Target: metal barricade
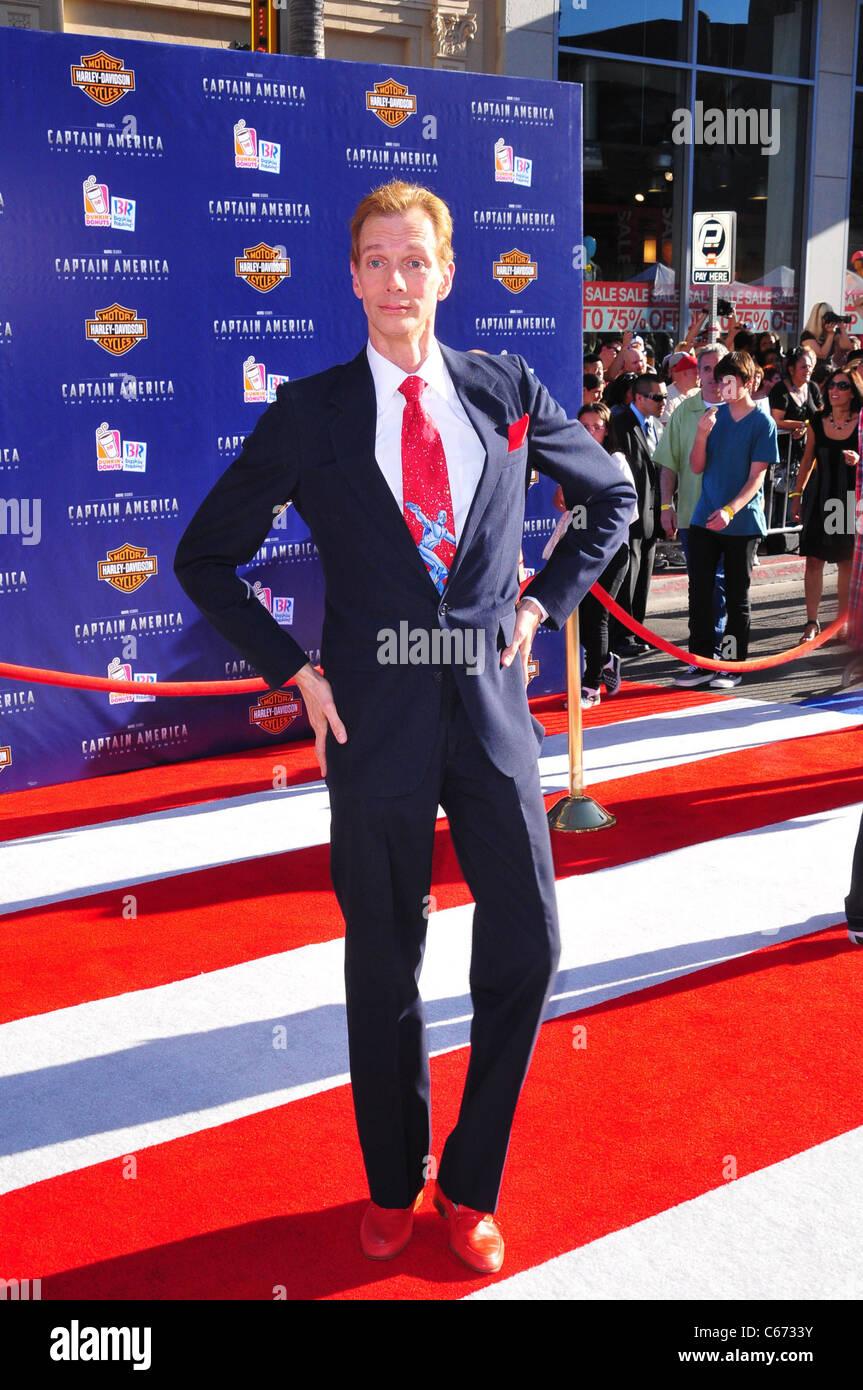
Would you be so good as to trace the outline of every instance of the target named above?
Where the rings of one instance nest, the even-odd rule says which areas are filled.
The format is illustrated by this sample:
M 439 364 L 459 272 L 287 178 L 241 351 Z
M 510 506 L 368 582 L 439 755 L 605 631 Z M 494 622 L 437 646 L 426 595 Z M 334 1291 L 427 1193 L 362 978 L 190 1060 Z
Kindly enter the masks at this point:
M 792 433 L 779 431 L 778 438 L 779 463 L 769 466 L 764 483 L 764 511 L 767 524 L 767 535 L 800 533 L 802 526 L 791 519 L 791 494 L 794 490 L 798 464 L 792 463 L 793 439 Z

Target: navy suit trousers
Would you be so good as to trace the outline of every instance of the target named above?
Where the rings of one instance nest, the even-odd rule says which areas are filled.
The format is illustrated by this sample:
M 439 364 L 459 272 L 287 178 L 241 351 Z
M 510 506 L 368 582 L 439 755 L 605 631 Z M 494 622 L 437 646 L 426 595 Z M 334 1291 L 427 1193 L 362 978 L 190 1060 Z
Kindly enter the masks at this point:
M 405 796 L 380 797 L 331 788 L 331 873 L 346 926 L 345 970 L 351 1077 L 358 1129 L 372 1200 L 382 1207 L 408 1207 L 431 1174 L 430 1085 L 425 1010 L 417 988 L 428 923 L 436 813 L 439 803 L 447 814 L 459 865 L 474 899 L 470 985 L 473 1013 L 469 1066 L 458 1121 L 443 1150 L 437 1177 L 451 1201 L 489 1212 L 496 1208 L 515 1107 L 556 971 L 559 943 L 551 846 L 537 764 L 528 756 L 523 773 L 509 778 L 495 768 L 475 736 L 449 667 L 428 673 L 444 684 L 438 727 L 428 730 L 434 749 L 421 785 Z M 437 1026 L 441 1019 L 462 1017 L 470 1011 L 465 997 L 436 1003 L 432 1047 L 444 1047 L 459 1037 L 458 1026 Z

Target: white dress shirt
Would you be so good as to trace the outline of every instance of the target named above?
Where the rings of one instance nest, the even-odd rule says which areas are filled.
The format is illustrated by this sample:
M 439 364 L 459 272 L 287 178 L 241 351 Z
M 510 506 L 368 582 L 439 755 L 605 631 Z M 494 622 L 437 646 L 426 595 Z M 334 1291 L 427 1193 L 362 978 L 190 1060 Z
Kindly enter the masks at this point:
M 437 343 L 434 339 L 429 353 L 422 365 L 414 373 L 408 373 L 381 355 L 368 342 L 367 355 L 373 378 L 377 405 L 375 458 L 401 512 L 404 508 L 401 435 L 405 399 L 398 389 L 409 374 L 419 376 L 428 383 L 420 402 L 432 419 L 440 435 L 446 459 L 453 508 L 454 532 L 458 544 L 485 462 L 485 451 L 459 399 Z
M 440 435 L 446 459 L 453 510 L 455 538 L 458 543 L 485 464 L 485 450 L 460 401 L 436 339 L 432 339 L 428 356 L 415 372 L 408 373 L 384 357 L 368 341 L 366 351 L 374 383 L 377 411 L 375 446 L 376 460 L 401 512 L 404 510 L 401 435 L 405 399 L 399 390 L 407 375 L 417 375 L 429 383 L 421 396 L 421 404 L 432 419 Z M 545 619 L 547 612 L 539 600 L 531 599 Z

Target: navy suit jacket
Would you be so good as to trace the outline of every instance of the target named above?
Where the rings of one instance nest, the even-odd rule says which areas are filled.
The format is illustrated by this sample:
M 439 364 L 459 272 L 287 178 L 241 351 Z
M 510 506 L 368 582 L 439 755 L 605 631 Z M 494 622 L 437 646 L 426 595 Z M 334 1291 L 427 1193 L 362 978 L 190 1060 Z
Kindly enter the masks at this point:
M 611 430 L 613 448 L 623 453 L 629 463 L 635 481 L 638 500 L 638 514 L 630 526 L 629 533 L 631 538 L 652 539 L 659 529 L 656 520 L 657 500 L 659 496 L 659 471 L 651 456 L 643 430 L 630 405 L 612 417 Z
M 562 485 L 567 505 L 585 508 L 586 526 L 568 528 L 546 565 L 526 590 L 548 609 L 547 627 L 561 627 L 626 537 L 634 492 L 602 448 L 555 403 L 521 358 L 459 353 L 440 347 L 463 406 L 487 454 L 442 597 L 438 593 L 375 458 L 376 398 L 365 349 L 350 362 L 281 386 L 241 450 L 194 515 L 178 547 L 174 569 L 184 590 L 207 618 L 258 670 L 272 690 L 287 684 L 309 657 L 236 576 L 236 567 L 250 561 L 269 532 L 278 509 L 290 500 L 305 521 L 320 555 L 326 586 L 320 660 L 349 737 L 343 746 L 327 735 L 328 783 L 363 794 L 401 795 L 415 789 L 427 769 L 443 686 L 440 665 L 380 664 L 383 630 L 474 629 L 485 660 L 480 671 L 454 665 L 455 679 L 474 731 L 497 768 L 510 777 L 535 761 L 544 730 L 530 717 L 520 659 L 502 669 L 499 654 L 513 637 L 527 477 L 533 467 Z M 511 449 L 510 426 L 529 415 L 524 443 Z

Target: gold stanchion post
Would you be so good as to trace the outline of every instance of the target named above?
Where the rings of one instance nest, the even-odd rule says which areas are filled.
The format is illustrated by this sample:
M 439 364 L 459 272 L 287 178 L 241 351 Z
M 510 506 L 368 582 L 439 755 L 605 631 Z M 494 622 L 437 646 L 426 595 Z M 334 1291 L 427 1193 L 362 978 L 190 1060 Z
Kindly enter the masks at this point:
M 583 791 L 583 734 L 581 700 L 581 677 L 579 617 L 577 608 L 568 619 L 565 627 L 567 700 L 568 704 L 568 740 L 570 792 L 548 811 L 548 820 L 551 829 L 578 833 L 606 828 L 616 824 L 616 817 L 608 812 Z

